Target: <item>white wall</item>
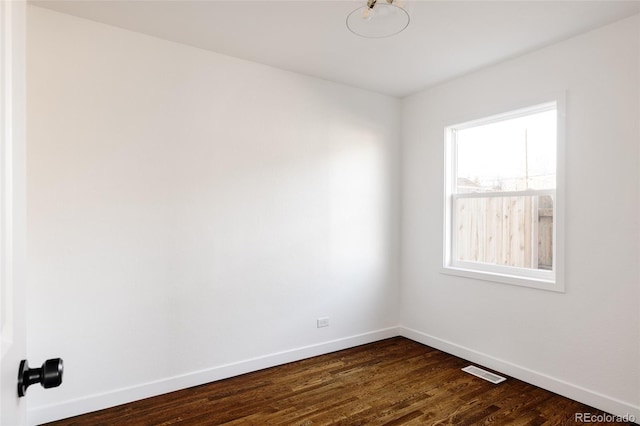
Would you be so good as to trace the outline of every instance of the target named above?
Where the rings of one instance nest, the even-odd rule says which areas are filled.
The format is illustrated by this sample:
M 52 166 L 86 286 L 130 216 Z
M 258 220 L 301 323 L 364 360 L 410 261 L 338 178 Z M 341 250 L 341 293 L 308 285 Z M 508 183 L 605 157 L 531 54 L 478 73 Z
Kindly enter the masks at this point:
M 640 90 L 640 15 L 469 75 L 404 99 L 402 105 L 403 131 L 402 164 L 403 171 L 401 320 L 408 336 L 618 414 L 631 413 L 640 419 L 640 273 L 639 268 L 640 112 L 638 94 Z M 443 217 L 443 126 L 502 112 L 536 102 L 565 90 L 567 98 L 566 181 L 566 294 L 556 293 L 439 274 L 442 263 Z
M 421 92 L 402 101 L 148 37 L 30 6 L 28 12 L 28 126 L 29 360 L 34 364 L 58 355 L 66 361 L 65 382 L 59 389 L 29 389 L 31 423 L 46 421 L 400 333 L 612 412 L 640 414 L 640 204 L 640 17 L 636 17 Z M 560 294 L 441 275 L 442 250 L 443 126 L 516 108 L 565 90 L 567 95 L 566 293 Z M 402 287 L 398 285 L 399 224 L 402 228 Z M 330 328 L 316 329 L 315 319 L 330 316 Z M 397 146 L 400 112 L 402 116 L 403 156 Z M 398 164 L 402 161 L 402 215 Z M 406 328 L 394 329 L 399 319 Z
M 399 100 L 223 56 L 30 6 L 28 12 L 28 139 L 29 359 L 34 364 L 59 355 L 66 362 L 64 384 L 55 390 L 29 389 L 31 423 L 68 416 L 278 363 L 396 335 L 399 222 L 398 160 Z M 329 328 L 316 329 L 316 318 L 330 316 Z

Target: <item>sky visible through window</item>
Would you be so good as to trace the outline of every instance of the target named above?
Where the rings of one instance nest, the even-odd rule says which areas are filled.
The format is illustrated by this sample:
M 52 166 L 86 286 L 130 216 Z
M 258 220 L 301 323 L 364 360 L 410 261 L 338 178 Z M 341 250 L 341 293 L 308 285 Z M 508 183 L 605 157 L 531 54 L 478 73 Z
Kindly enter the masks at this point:
M 520 117 L 460 130 L 457 133 L 457 178 L 458 192 L 515 191 L 531 189 L 555 189 L 556 159 L 556 110 L 553 109 Z

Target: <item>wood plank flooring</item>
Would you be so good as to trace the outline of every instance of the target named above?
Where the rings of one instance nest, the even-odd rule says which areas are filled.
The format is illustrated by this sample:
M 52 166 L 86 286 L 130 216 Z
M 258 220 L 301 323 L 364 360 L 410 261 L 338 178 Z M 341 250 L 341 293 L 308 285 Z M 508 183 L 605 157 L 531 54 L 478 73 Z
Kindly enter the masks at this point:
M 570 425 L 582 423 L 575 421 L 575 413 L 606 414 L 595 409 L 512 378 L 496 386 L 459 370 L 472 363 L 404 338 L 398 337 L 231 378 L 56 422 L 49 425 L 331 425 Z

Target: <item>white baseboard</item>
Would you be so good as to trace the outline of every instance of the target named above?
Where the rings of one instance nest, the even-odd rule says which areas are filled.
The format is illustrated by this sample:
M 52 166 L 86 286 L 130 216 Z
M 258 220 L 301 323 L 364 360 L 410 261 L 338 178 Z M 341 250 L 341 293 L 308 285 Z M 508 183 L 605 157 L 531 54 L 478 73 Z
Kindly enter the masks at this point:
M 115 406 L 126 403 L 263 369 L 287 363 L 397 336 L 402 336 L 442 351 L 462 358 L 550 391 L 618 416 L 634 416 L 637 422 L 640 417 L 640 407 L 547 375 L 439 338 L 405 327 L 399 326 L 298 348 L 211 368 L 136 386 L 93 395 L 56 404 L 38 407 L 28 410 L 28 422 L 32 425 L 53 421 Z
M 403 326 L 399 326 L 400 335 L 407 338 L 434 348 L 470 361 L 531 384 L 617 416 L 634 416 L 637 423 L 640 419 L 640 406 L 616 399 L 600 393 L 547 375 L 477 351 Z
M 97 394 L 64 402 L 29 409 L 27 415 L 29 424 L 34 425 L 66 418 L 119 405 L 138 400 L 171 392 L 279 365 L 341 350 L 401 335 L 397 327 L 392 327 L 375 331 L 276 353 L 228 364 L 127 388 L 118 389 L 107 393 Z

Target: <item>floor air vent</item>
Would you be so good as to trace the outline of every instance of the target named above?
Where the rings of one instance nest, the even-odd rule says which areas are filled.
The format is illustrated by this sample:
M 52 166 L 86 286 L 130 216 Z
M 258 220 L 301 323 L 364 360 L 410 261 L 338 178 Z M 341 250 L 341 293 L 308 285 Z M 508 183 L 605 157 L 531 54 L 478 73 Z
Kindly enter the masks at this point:
M 467 366 L 469 367 L 462 368 L 462 370 L 473 375 L 488 381 L 494 384 L 500 383 L 506 380 L 506 378 L 492 373 L 477 367 L 473 366 Z

